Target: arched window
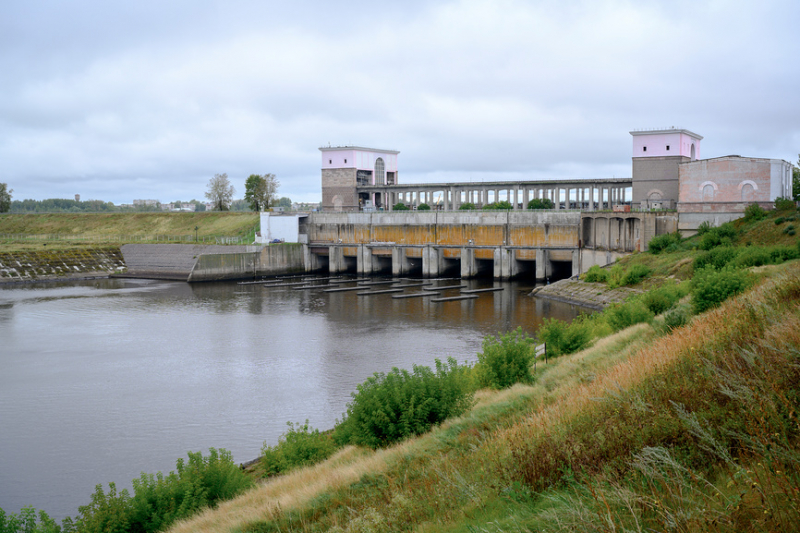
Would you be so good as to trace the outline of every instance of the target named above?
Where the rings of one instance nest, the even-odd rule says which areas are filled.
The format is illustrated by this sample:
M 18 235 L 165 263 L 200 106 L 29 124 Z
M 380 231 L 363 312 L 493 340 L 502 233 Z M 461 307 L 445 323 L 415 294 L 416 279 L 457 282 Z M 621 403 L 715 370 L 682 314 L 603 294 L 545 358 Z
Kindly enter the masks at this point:
M 714 188 L 713 186 L 709 184 L 710 185 L 705 185 L 703 188 L 703 196 L 702 198 L 703 202 L 712 202 L 714 198 Z
M 751 184 L 747 183 L 742 186 L 741 191 L 741 198 L 743 202 L 751 202 L 755 200 L 754 188 Z
M 691 161 L 695 161 L 696 159 L 695 145 L 693 142 L 691 145 L 691 151 L 690 156 Z
M 384 185 L 385 181 L 385 168 L 383 159 L 379 157 L 375 162 L 375 185 Z

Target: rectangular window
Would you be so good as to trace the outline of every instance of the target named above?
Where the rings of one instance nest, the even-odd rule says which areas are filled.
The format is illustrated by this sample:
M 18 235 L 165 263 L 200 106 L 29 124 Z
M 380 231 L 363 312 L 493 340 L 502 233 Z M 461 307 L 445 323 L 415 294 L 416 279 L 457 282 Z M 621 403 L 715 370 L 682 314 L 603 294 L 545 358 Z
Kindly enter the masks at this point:
M 647 148 L 645 145 L 643 148 L 643 152 L 646 152 Z
M 329 159 L 329 164 L 332 164 L 332 160 Z
M 344 159 L 344 164 L 347 164 L 347 159 Z
M 668 145 L 666 145 L 666 150 L 668 151 L 670 150 L 670 146 Z

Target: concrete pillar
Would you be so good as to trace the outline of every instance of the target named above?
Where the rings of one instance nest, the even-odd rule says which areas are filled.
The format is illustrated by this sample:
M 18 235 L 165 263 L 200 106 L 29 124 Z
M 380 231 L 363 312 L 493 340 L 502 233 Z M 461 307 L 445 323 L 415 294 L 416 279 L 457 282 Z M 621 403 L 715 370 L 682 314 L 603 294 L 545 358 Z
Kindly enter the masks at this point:
M 438 277 L 442 269 L 442 257 L 443 255 L 442 250 L 435 248 L 431 245 L 427 245 L 423 248 L 422 261 L 423 277 L 428 278 Z
M 536 249 L 535 274 L 536 280 L 546 280 L 552 273 L 552 265 L 550 264 L 549 253 L 546 249 Z
M 373 256 L 371 248 L 363 244 L 359 244 L 357 252 L 357 273 L 360 275 L 370 276 L 373 272 Z
M 310 247 L 304 243 L 303 247 L 304 261 L 304 267 L 306 272 L 315 272 L 321 269 L 319 255 L 312 253 Z
M 477 273 L 477 267 L 475 259 L 474 249 L 470 248 L 461 248 L 461 278 L 473 278 Z
M 510 279 L 518 274 L 519 271 L 518 264 L 515 257 L 515 251 L 506 247 L 497 247 L 494 251 L 493 277 L 496 279 Z
M 572 277 L 580 275 L 580 269 L 581 259 L 580 255 L 581 251 L 580 249 L 575 249 L 572 253 Z
M 334 274 L 346 271 L 346 266 L 344 258 L 344 248 L 341 246 L 329 246 L 329 273 Z
M 406 252 L 406 248 L 396 246 L 392 248 L 392 275 L 396 277 L 407 275 L 410 271 L 410 267 Z

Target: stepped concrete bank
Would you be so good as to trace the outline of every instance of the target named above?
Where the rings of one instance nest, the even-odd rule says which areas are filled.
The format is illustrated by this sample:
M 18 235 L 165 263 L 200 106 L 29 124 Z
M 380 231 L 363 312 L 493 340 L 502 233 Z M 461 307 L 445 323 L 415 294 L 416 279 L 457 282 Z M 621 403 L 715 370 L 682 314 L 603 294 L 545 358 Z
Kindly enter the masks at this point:
M 304 271 L 303 248 L 301 244 L 286 244 L 267 246 L 245 246 L 154 244 L 130 244 L 122 246 L 122 253 L 127 266 L 126 277 L 179 280 L 193 282 L 249 278 L 261 276 L 280 275 Z
M 100 277 L 105 277 L 125 270 L 125 264 L 119 247 L 99 247 L 95 248 L 51 251 L 46 250 L 8 253 L 0 253 L 0 283 L 80 279 Z

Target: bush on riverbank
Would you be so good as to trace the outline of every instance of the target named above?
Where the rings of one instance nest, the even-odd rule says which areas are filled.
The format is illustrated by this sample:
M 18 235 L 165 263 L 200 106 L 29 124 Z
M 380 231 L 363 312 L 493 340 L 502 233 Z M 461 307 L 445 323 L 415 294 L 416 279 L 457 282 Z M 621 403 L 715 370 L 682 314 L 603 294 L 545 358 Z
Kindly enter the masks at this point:
M 471 407 L 474 388 L 470 367 L 460 366 L 450 357 L 446 365 L 437 359 L 435 371 L 425 366 L 414 365 L 412 372 L 395 368 L 387 373 L 376 373 L 358 386 L 343 420 L 335 427 L 334 436 L 339 444 L 354 444 L 376 448 L 386 446 L 411 436 L 422 434 L 448 418 L 460 415 Z
M 118 492 L 114 483 L 110 483 L 108 493 L 104 491 L 102 485 L 97 485 L 90 504 L 79 507 L 79 514 L 74 523 L 74 531 L 82 533 L 102 533 L 113 531 L 157 532 L 162 530 L 178 520 L 186 518 L 207 507 L 215 507 L 218 503 L 232 498 L 253 486 L 253 483 L 233 461 L 229 451 L 210 448 L 208 457 L 203 457 L 202 452 L 188 452 L 188 462 L 178 458 L 175 471 L 165 476 L 160 472 L 155 475 L 143 473 L 139 479 L 133 480 L 133 497 L 126 489 Z M 64 532 L 73 531 L 70 524 L 65 523 Z
M 521 327 L 516 330 L 505 334 L 500 334 L 496 337 L 490 335 L 484 338 L 481 353 L 478 353 L 478 362 L 474 369 L 477 374 L 480 386 L 496 389 L 508 388 L 518 382 L 527 383 L 532 382 L 531 366 L 533 359 L 533 346 L 534 340 L 524 333 Z
M 336 451 L 337 447 L 331 436 L 309 426 L 308 420 L 303 424 L 287 422 L 289 430 L 281 436 L 277 445 L 271 447 L 264 442 L 261 460 L 266 477 L 279 474 L 295 468 L 318 463 L 326 459 Z

